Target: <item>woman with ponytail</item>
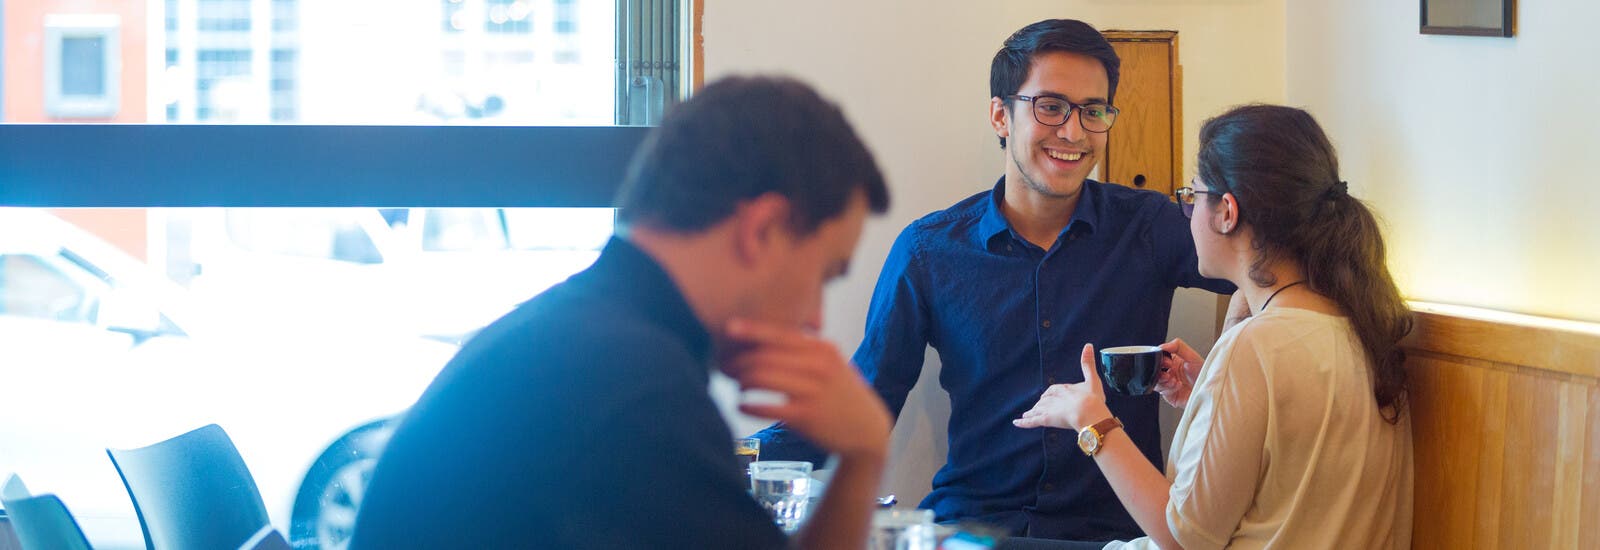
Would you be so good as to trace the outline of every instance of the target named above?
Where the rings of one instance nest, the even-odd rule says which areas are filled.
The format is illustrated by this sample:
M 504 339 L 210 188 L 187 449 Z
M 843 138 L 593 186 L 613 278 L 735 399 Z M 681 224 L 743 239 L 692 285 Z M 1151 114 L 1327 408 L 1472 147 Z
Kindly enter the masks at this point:
M 1148 536 L 1128 543 L 1113 543 L 1107 548 L 1410 548 L 1413 466 L 1404 356 L 1397 345 L 1410 329 L 1410 315 L 1386 267 L 1383 241 L 1375 217 L 1362 202 L 1349 195 L 1330 141 L 1309 113 L 1286 106 L 1252 105 L 1236 108 L 1204 123 L 1200 136 L 1199 177 L 1176 194 L 1190 219 L 1202 276 L 1231 280 L 1240 290 L 1233 298 L 1226 330 L 1206 358 L 1178 339 L 1161 346 L 1169 353 L 1158 390 L 1168 402 L 1184 410 L 1171 447 L 1166 477 L 1156 470 L 1120 430 L 1094 435 L 1099 444 L 1092 454 L 1121 501 Z M 1111 418 L 1096 371 L 1093 348 L 1086 346 L 1081 359 L 1086 383 L 1051 386 L 1015 425 L 1081 430 Z

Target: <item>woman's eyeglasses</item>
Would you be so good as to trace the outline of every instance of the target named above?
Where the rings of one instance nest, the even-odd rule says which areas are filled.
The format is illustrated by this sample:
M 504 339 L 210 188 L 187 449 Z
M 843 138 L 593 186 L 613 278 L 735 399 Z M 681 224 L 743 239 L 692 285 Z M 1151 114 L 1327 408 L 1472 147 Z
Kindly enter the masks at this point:
M 1198 194 L 1206 194 L 1218 196 L 1222 196 L 1226 193 L 1206 190 L 1198 190 L 1191 184 L 1174 190 L 1174 195 L 1182 209 L 1183 214 L 1188 218 L 1192 218 Z

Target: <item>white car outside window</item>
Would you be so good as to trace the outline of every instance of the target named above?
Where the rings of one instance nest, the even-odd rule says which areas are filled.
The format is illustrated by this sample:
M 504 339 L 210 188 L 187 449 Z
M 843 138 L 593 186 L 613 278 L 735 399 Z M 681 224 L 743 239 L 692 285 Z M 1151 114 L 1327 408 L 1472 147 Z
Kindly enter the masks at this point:
M 276 525 L 303 543 L 313 541 L 334 549 L 347 537 L 360 485 L 387 436 L 385 421 L 409 407 L 457 348 L 416 337 L 359 330 L 330 331 L 295 319 L 252 316 L 213 317 L 192 305 L 184 290 L 155 275 L 153 270 L 93 236 L 40 211 L 0 207 L 0 382 L 0 474 L 19 472 L 36 491 L 57 493 L 74 513 L 97 548 L 140 548 L 144 544 L 132 506 L 104 449 L 141 447 L 208 423 L 219 423 L 232 437 L 251 470 Z M 319 312 L 308 309 L 299 315 L 313 319 Z

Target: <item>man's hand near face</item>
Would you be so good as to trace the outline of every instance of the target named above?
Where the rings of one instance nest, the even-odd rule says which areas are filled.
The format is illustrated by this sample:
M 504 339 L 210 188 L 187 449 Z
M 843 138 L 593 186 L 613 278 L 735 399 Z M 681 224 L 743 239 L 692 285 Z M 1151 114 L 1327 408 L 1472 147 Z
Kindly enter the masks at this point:
M 823 499 L 795 541 L 800 548 L 855 548 L 865 541 L 874 497 L 884 469 L 892 420 L 883 402 L 833 344 L 805 330 L 735 318 L 726 325 L 718 355 L 721 369 L 747 390 L 758 389 L 784 394 L 786 401 L 775 404 L 740 404 L 743 413 L 780 420 L 818 445 L 841 457 Z

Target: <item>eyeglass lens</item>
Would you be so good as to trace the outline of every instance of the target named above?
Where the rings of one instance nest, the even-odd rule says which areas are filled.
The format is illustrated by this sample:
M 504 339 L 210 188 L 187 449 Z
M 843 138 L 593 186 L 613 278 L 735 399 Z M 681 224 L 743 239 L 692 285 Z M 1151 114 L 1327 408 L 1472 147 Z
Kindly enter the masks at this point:
M 1069 117 L 1074 107 L 1071 103 L 1059 98 L 1049 97 L 1038 97 L 1033 100 L 1035 117 L 1042 124 L 1056 126 L 1064 124 Z M 1085 130 L 1096 132 L 1103 132 L 1109 130 L 1115 119 L 1115 113 L 1109 106 L 1101 104 L 1078 105 L 1080 123 Z
M 1191 187 L 1185 186 L 1174 190 L 1174 195 L 1183 212 L 1186 217 L 1192 217 L 1197 198 L 1195 190 Z

